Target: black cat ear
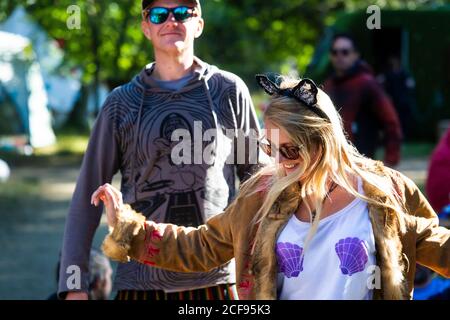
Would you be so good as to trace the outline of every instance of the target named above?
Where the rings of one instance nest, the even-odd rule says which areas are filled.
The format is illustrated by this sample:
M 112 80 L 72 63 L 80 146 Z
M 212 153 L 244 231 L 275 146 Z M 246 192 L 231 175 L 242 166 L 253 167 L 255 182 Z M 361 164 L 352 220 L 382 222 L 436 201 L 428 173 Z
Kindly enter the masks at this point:
M 266 74 L 259 74 L 255 76 L 258 83 L 265 91 L 267 93 L 270 95 L 273 95 L 280 92 L 279 86 L 272 80 L 271 79 L 272 77 Z
M 317 104 L 317 98 L 318 90 L 317 86 L 314 82 L 313 80 L 307 78 L 302 80 L 301 80 L 299 84 L 295 87 L 292 90 L 293 95 L 308 106 L 313 106 Z

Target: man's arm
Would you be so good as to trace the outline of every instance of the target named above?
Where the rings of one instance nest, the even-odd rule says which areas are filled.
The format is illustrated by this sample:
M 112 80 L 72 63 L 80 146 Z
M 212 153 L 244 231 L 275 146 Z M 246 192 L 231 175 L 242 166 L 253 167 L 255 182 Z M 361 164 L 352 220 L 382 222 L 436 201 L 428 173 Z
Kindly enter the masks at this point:
M 270 161 L 267 155 L 260 151 L 257 142 L 261 135 L 261 129 L 251 96 L 248 88 L 242 80 L 238 78 L 235 91 L 236 95 L 234 101 L 235 105 L 233 106 L 236 113 L 237 125 L 239 130 L 237 146 L 234 150 L 238 176 L 241 182 L 246 180 L 260 168 L 265 164 L 268 164 Z M 239 147 L 241 139 L 245 140 L 245 149 Z
M 92 193 L 99 185 L 111 182 L 114 175 L 119 170 L 119 147 L 115 127 L 115 99 L 110 95 L 101 111 L 94 126 L 84 158 L 66 221 L 61 258 L 58 289 L 58 296 L 63 299 L 68 292 L 77 292 L 76 297 L 83 297 L 82 293 L 87 294 L 89 282 L 89 258 L 93 237 L 101 219 L 103 207 L 95 207 L 90 204 L 90 198 Z
M 380 86 L 375 80 L 368 82 L 366 89 L 368 96 L 368 100 L 370 103 L 373 111 L 382 125 L 383 126 L 385 147 L 385 161 L 387 165 L 394 166 L 398 164 L 400 160 L 401 142 L 403 137 L 401 125 L 398 115 L 391 101 Z

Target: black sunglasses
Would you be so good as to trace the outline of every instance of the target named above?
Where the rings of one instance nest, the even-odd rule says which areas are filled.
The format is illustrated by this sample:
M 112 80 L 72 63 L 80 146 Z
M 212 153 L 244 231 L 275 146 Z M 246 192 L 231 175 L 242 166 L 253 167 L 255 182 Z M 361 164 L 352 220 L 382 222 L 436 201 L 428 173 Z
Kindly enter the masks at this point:
M 154 24 L 161 24 L 167 21 L 168 18 L 171 12 L 172 13 L 176 21 L 181 22 L 185 22 L 193 17 L 197 16 L 196 9 L 195 7 L 179 6 L 174 8 L 156 7 L 152 7 L 144 10 L 144 18 L 150 22 Z
M 348 56 L 351 52 L 353 50 L 349 49 L 331 49 L 330 51 L 333 56 L 342 55 L 344 56 Z
M 259 141 L 259 145 L 262 150 L 268 155 L 271 157 L 273 157 L 279 152 L 285 159 L 290 160 L 298 160 L 300 157 L 300 152 L 301 146 L 287 145 L 281 145 L 278 149 L 277 147 L 272 145 L 270 141 L 264 139 Z

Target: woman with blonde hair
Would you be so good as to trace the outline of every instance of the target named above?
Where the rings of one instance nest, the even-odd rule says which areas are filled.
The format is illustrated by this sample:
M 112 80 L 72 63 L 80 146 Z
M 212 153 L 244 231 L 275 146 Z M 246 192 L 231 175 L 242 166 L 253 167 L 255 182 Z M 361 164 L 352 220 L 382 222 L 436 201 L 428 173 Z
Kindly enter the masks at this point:
M 92 196 L 94 206 L 104 201 L 111 232 L 104 241 L 103 248 L 106 255 L 115 260 L 126 261 L 133 259 L 142 263 L 179 272 L 198 272 L 210 270 L 235 258 L 239 299 L 411 299 L 416 262 L 445 276 L 450 277 L 450 231 L 439 226 L 436 214 L 415 184 L 408 178 L 376 161 L 364 157 L 348 142 L 342 128 L 341 120 L 330 98 L 309 79 L 293 80 L 275 74 L 257 75 L 258 83 L 272 98 L 264 116 L 267 135 L 260 143 L 261 148 L 277 160 L 262 169 L 243 184 L 237 198 L 224 212 L 212 218 L 199 228 L 188 228 L 152 222 L 122 203 L 121 193 L 110 185 L 101 186 Z

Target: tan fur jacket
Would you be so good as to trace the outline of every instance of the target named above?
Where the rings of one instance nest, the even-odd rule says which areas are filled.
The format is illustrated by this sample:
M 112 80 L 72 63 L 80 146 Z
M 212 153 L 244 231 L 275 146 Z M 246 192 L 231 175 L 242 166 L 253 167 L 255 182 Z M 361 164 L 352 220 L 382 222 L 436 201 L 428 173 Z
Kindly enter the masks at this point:
M 263 192 L 257 193 L 246 198 L 239 197 L 222 213 L 210 219 L 203 225 L 197 228 L 188 228 L 167 224 L 158 224 L 148 221 L 141 215 L 135 212 L 128 206 L 124 209 L 114 230 L 108 235 L 103 244 L 104 253 L 111 258 L 126 263 L 130 258 L 142 263 L 179 272 L 204 272 L 224 264 L 234 257 L 236 261 L 237 288 L 240 299 L 277 299 L 277 261 L 275 251 L 275 246 L 278 235 L 298 206 L 298 199 L 293 199 L 291 189 L 281 195 L 268 215 L 257 226 L 252 226 L 251 221 L 263 202 Z M 416 262 L 428 267 L 446 277 L 450 277 L 450 231 L 439 226 L 437 216 L 425 198 L 413 182 L 396 171 L 385 168 L 380 165 L 377 172 L 393 183 L 406 206 L 407 211 L 403 218 L 406 229 L 404 233 L 400 231 L 397 215 L 383 208 L 368 206 L 376 243 L 376 257 L 380 272 L 381 287 L 374 290 L 374 299 L 412 299 L 412 293 Z M 386 201 L 386 197 L 376 189 L 364 183 L 364 190 L 367 197 Z

